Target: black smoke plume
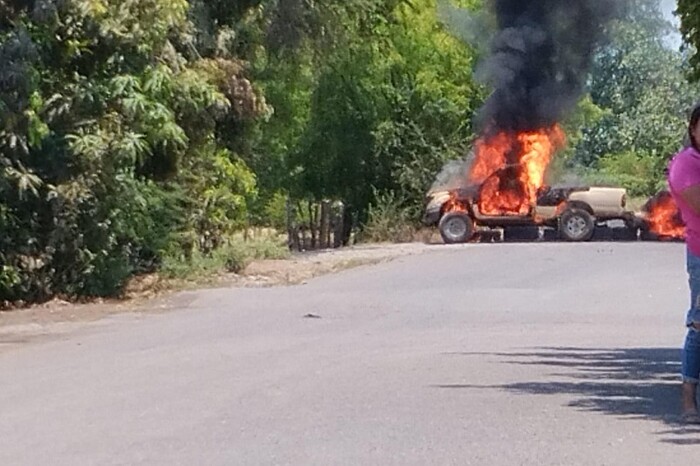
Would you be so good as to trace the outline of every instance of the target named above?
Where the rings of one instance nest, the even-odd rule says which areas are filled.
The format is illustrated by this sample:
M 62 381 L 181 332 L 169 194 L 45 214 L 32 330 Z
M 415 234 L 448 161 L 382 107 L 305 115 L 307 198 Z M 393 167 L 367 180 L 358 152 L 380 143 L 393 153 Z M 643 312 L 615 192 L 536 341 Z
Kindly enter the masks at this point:
M 479 113 L 477 123 L 482 131 L 530 131 L 550 127 L 564 118 L 572 109 L 583 92 L 586 77 L 597 48 L 605 42 L 608 23 L 625 12 L 625 0 L 487 0 L 486 6 L 491 15 L 491 38 L 485 59 L 477 69 L 477 76 L 494 90 Z M 479 48 L 483 49 L 483 13 L 467 13 L 451 6 L 443 0 L 440 5 L 440 15 L 459 36 Z
M 510 134 L 514 145 L 506 155 L 506 165 L 511 168 L 497 173 L 503 190 L 512 190 L 512 182 L 522 178 L 521 151 L 515 135 L 522 132 L 549 131 L 556 123 L 561 123 L 572 110 L 583 93 L 590 68 L 597 50 L 606 43 L 608 27 L 611 21 L 627 14 L 630 2 L 637 0 L 484 0 L 486 7 L 474 12 L 458 8 L 448 0 L 438 0 L 438 16 L 452 33 L 475 48 L 483 58 L 477 69 L 477 79 L 489 85 L 492 92 L 477 115 L 476 126 L 485 140 L 501 131 Z M 474 157 L 473 150 L 466 159 L 446 165 L 430 191 L 436 191 L 467 185 Z
M 511 132 L 530 131 L 549 127 L 561 121 L 572 110 L 583 91 L 585 81 L 597 47 L 605 40 L 606 27 L 610 21 L 624 12 L 624 2 L 620 0 L 490 0 L 490 6 L 495 17 L 496 32 L 492 40 L 489 54 L 478 70 L 479 75 L 491 85 L 493 92 L 487 100 L 479 116 L 480 127 L 488 132 L 505 130 Z

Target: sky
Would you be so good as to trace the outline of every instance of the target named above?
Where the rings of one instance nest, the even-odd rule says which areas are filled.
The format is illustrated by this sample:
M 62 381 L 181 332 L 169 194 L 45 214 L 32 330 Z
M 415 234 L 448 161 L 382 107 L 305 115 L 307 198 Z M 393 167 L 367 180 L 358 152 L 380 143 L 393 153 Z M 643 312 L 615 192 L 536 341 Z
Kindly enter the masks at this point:
M 661 0 L 662 7 L 665 13 L 669 14 L 670 15 L 673 10 L 674 10 L 676 5 L 676 1 L 674 0 Z
M 673 14 L 676 7 L 676 0 L 661 0 L 661 6 L 665 16 L 677 26 L 678 21 Z M 681 40 L 680 33 L 676 33 L 669 37 L 669 45 L 674 48 L 678 48 L 681 44 Z

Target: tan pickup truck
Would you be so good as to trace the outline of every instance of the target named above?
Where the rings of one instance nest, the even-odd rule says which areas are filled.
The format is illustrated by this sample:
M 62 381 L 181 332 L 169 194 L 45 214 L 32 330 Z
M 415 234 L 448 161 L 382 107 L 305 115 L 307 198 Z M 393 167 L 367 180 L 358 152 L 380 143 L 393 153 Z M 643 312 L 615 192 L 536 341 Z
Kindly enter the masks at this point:
M 595 187 L 544 187 L 538 192 L 537 201 L 528 214 L 520 215 L 488 216 L 479 212 L 478 202 L 479 186 L 444 191 L 436 191 L 428 193 L 427 204 L 423 220 L 424 224 L 430 226 L 437 225 L 445 243 L 459 243 L 469 241 L 475 234 L 478 226 L 496 228 L 503 227 L 536 225 L 554 228 L 558 231 L 561 238 L 567 241 L 587 241 L 592 238 L 597 223 L 617 219 L 622 220 L 629 228 L 639 228 L 639 219 L 634 212 L 627 210 L 627 197 L 626 190 L 621 188 Z

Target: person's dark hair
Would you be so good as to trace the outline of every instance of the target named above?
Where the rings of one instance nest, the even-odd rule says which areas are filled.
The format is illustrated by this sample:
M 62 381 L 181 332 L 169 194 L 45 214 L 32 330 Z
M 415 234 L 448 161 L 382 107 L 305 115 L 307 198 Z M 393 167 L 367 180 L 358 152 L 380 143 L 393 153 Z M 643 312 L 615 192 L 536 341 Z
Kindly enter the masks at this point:
M 693 134 L 693 130 L 696 126 L 700 120 L 700 102 L 692 110 L 690 116 L 688 130 L 688 137 L 692 145 L 695 149 L 700 151 L 700 141 L 696 141 Z

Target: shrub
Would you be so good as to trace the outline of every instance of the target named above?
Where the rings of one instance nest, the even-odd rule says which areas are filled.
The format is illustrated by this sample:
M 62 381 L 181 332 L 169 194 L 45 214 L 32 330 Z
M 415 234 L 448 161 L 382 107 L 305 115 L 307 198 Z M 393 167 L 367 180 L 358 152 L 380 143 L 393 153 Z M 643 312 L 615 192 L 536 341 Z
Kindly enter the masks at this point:
M 648 196 L 656 193 L 665 183 L 663 172 L 663 166 L 664 160 L 647 154 L 628 151 L 620 154 L 607 155 L 599 160 L 596 174 L 598 178 L 607 180 L 611 184 L 615 184 L 627 189 L 631 196 Z
M 375 202 L 369 206 L 368 219 L 363 229 L 361 237 L 363 241 L 372 242 L 397 242 L 397 243 L 413 241 L 417 230 L 413 220 L 416 216 L 415 207 L 407 207 L 401 198 L 392 191 L 380 194 L 375 194 Z
M 290 253 L 284 242 L 275 236 L 268 236 L 252 239 L 247 241 L 238 237 L 229 238 L 224 245 L 206 254 L 197 249 L 190 257 L 172 252 L 164 257 L 162 268 L 162 272 L 166 277 L 173 278 L 199 279 L 215 273 L 242 273 L 251 261 L 262 259 L 284 259 L 289 257 Z

